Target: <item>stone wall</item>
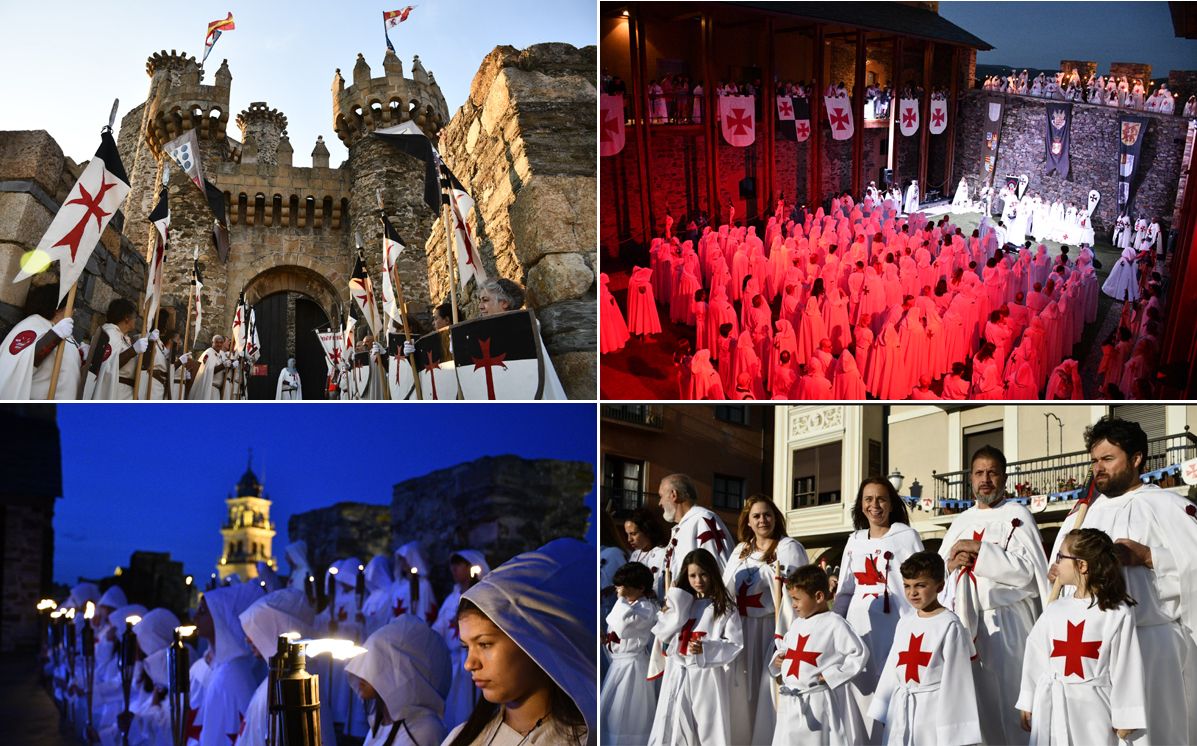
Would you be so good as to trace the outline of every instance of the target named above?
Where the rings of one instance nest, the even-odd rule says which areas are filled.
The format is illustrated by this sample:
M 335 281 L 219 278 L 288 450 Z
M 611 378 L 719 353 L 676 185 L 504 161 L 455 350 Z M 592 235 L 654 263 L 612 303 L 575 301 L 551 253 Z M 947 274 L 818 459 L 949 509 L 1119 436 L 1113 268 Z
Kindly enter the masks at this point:
M 453 550 L 472 548 L 482 550 L 493 566 L 521 552 L 532 550 L 555 538 L 570 536 L 582 539 L 591 517 L 583 499 L 595 490 L 595 469 L 592 463 L 543 459 L 532 460 L 511 456 L 481 458 L 399 483 L 394 487 L 391 508 L 392 548 L 418 539 L 425 559 L 433 567 L 431 580 L 441 596 L 449 588 L 448 559 Z
M 1044 99 L 1006 95 L 995 179 L 996 184 L 1006 175 L 1028 174 L 1030 180 L 1029 189 L 1078 204 L 1086 204 L 1089 189 L 1096 189 L 1102 197 L 1093 218 L 1096 232 L 1109 234 L 1117 217 L 1116 192 L 1119 136 L 1118 125 L 1119 109 L 1074 103 L 1071 130 L 1071 176 L 1067 181 L 1056 174 L 1044 176 L 1046 116 Z M 1184 118 L 1143 112 L 1133 112 L 1150 120 L 1141 153 L 1140 182 L 1135 203 L 1136 211 L 1142 215 L 1160 214 L 1167 220 L 1174 206 L 1187 124 Z M 953 185 L 964 175 L 975 192 L 981 167 L 984 117 L 982 92 L 970 92 L 962 97 L 957 132 Z
M 36 247 L 86 164 L 77 164 L 64 156 L 60 147 L 46 131 L 0 131 L 0 277 L 11 278 L 18 273 L 20 256 Z M 90 339 L 90 332 L 101 324 L 109 302 L 119 297 L 138 301 L 144 289 L 146 262 L 133 242 L 121 233 L 126 221 L 122 212 L 118 212 L 103 233 L 80 279 L 75 304 L 75 336 L 82 341 Z M 55 262 L 45 273 L 20 283 L 0 282 L 0 339 L 25 316 L 23 307 L 31 285 L 57 281 L 58 270 Z
M 1182 112 L 1189 97 L 1197 94 L 1197 70 L 1170 70 L 1168 78 L 1168 89 L 1175 95 L 1175 110 L 1178 114 Z
M 545 42 L 520 51 L 510 46 L 498 46 L 484 59 L 472 83 L 468 99 L 441 132 L 439 148 L 447 164 L 477 203 L 469 222 L 476 235 L 481 260 L 488 273 L 513 279 L 526 287 L 528 304 L 540 318 L 545 344 L 570 398 L 595 398 L 597 390 L 596 369 L 597 326 L 595 296 L 597 237 L 595 216 L 596 188 L 595 169 L 596 48 Z M 426 242 L 430 295 L 434 303 L 449 298 L 449 274 L 442 223 L 434 224 Z M 476 306 L 472 284 L 467 293 L 458 293 L 459 303 L 468 316 Z
M 315 570 L 321 570 L 335 560 L 355 556 L 364 564 L 376 555 L 389 555 L 391 551 L 391 512 L 387 505 L 375 505 L 356 502 L 340 502 L 331 506 L 292 515 L 288 522 L 288 542 L 303 540 L 307 543 L 309 564 Z M 280 567 L 280 572 L 291 572 L 290 568 Z M 280 562 L 283 555 L 280 551 Z
M 1069 74 L 1075 68 L 1078 72 L 1083 83 L 1095 74 L 1097 70 L 1097 63 L 1093 61 L 1069 60 L 1061 60 L 1059 69 Z
M 1151 65 L 1143 63 L 1125 62 L 1112 62 L 1110 66 L 1110 74 L 1117 77 L 1126 76 L 1132 88 L 1135 79 L 1140 79 L 1146 84 L 1151 78 Z

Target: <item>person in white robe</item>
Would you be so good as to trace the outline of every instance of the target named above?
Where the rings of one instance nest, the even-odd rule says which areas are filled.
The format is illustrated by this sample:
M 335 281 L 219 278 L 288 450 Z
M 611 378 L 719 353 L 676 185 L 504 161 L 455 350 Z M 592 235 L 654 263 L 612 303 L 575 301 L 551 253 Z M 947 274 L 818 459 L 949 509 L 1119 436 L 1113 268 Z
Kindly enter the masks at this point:
M 804 743 L 846 746 L 865 742 L 866 738 L 862 716 L 848 685 L 868 661 L 869 649 L 844 619 L 828 610 L 829 578 L 819 565 L 809 565 L 794 572 L 786 581 L 786 588 L 796 616 L 785 636 L 776 642 L 776 653 L 769 662 L 769 674 L 782 677 L 778 693 L 777 723 L 772 742 L 776 746 L 794 743 Z
M 878 476 L 864 479 L 859 487 L 852 511 L 855 530 L 848 538 L 842 557 L 840 580 L 832 609 L 845 619 L 869 649 L 869 660 L 850 684 L 849 688 L 861 713 L 867 713 L 881 672 L 881 666 L 889 652 L 899 619 L 914 612 L 903 593 L 900 566 L 905 559 L 924 548 L 918 532 L 911 528 L 905 504 L 888 481 Z M 878 743 L 880 735 L 871 723 L 865 723 L 865 736 L 869 743 Z
M 0 348 L 0 400 L 45 400 L 48 396 L 57 348 L 60 344 L 66 344 L 55 393 L 55 400 L 74 400 L 77 396 L 82 363 L 79 347 L 73 336 L 74 320 L 65 316 L 65 307 L 58 303 L 58 287 L 56 283 L 30 288 L 25 303 L 26 318 L 14 326 L 5 337 Z
M 1092 464 L 1096 495 L 1082 516 L 1077 510 L 1064 519 L 1050 556 L 1057 557 L 1068 532 L 1077 527 L 1099 529 L 1114 539 L 1125 576 L 1128 594 L 1138 602 L 1133 609 L 1146 679 L 1146 740 L 1150 743 L 1193 743 L 1197 733 L 1197 584 L 1197 510 L 1180 494 L 1140 481 L 1148 453 L 1147 437 L 1138 423 L 1106 416 L 1085 431 L 1085 441 Z M 1071 587 L 1063 587 L 1061 597 L 1071 596 Z
M 157 608 L 148 612 L 133 628 L 142 656 L 140 668 L 153 690 L 147 693 L 143 687 L 139 687 L 144 694 L 130 710 L 133 716 L 129 729 L 129 746 L 172 746 L 170 705 L 167 696 L 169 688 L 168 646 L 173 641 L 173 631 L 181 623 L 169 609 Z M 119 743 L 119 736 L 114 734 L 114 743 Z
M 1127 248 L 1122 250 L 1120 257 L 1110 271 L 1109 275 L 1102 286 L 1102 292 L 1118 301 L 1136 301 L 1139 296 L 1138 259 L 1138 252 L 1132 248 Z
M 199 746 L 229 746 L 239 734 L 251 699 L 266 671 L 266 667 L 255 658 L 238 616 L 263 594 L 258 583 L 240 583 L 210 590 L 203 594 L 195 620 L 198 634 L 209 642 L 214 648 L 210 672 L 204 685 L 204 697 L 199 709 L 201 718 Z
M 969 188 L 966 179 L 962 177 L 953 198 L 952 205 L 952 214 L 960 214 L 971 210 L 971 203 L 969 199 Z
M 506 561 L 463 594 L 457 617 L 461 641 L 467 650 L 465 665 L 483 695 L 468 720 L 450 733 L 441 746 L 593 746 L 597 744 L 596 719 L 597 710 L 595 625 L 597 606 L 594 592 L 597 582 L 594 547 L 574 538 L 562 538 Z
M 100 736 L 104 746 L 115 746 L 119 741 L 118 715 L 125 710 L 124 705 L 119 660 L 119 650 L 120 642 L 128 627 L 126 622 L 138 620 L 147 613 L 146 607 L 136 604 L 126 604 L 112 611 L 96 634 L 95 665 L 93 692 L 93 726 Z M 77 722 L 82 725 L 87 723 L 86 698 L 81 696 L 77 704 Z M 139 701 L 144 692 L 131 688 L 130 709 Z M 139 680 L 142 669 L 138 660 L 134 669 L 134 681 Z M 78 661 L 82 675 L 82 661 Z M 122 592 L 120 598 L 125 598 Z
M 231 373 L 239 369 L 240 361 L 230 356 L 224 349 L 226 338 L 218 334 L 211 337 L 211 345 L 194 362 L 198 367 L 194 375 L 188 396 L 189 400 L 222 400 L 232 395 L 226 383 L 231 383 Z
M 1129 242 L 1130 222 L 1127 216 L 1124 214 L 1117 218 L 1111 238 L 1112 244 L 1118 248 L 1129 248 Z
M 605 746 L 640 746 L 648 741 L 655 715 L 657 697 L 656 684 L 648 678 L 649 658 L 653 636 L 651 631 L 657 620 L 659 607 L 653 594 L 654 578 L 649 568 L 639 562 L 629 562 L 617 570 L 614 581 L 618 598 L 612 610 L 604 619 L 607 631 L 603 640 L 603 654 L 613 659 L 601 686 L 600 703 L 601 743 Z
M 411 541 L 399 547 L 393 554 L 393 574 L 395 579 L 392 585 L 392 604 L 394 616 L 411 613 L 428 625 L 432 625 L 437 619 L 437 607 L 435 595 L 428 577 L 430 567 L 423 558 L 418 541 Z
M 442 716 L 451 678 L 450 657 L 442 639 L 425 624 L 409 615 L 397 618 L 373 633 L 363 644 L 367 651 L 346 663 L 346 675 L 370 711 L 370 725 L 363 746 L 420 746 L 440 743 L 446 734 Z
M 465 668 L 466 650 L 462 647 L 457 620 L 458 611 L 462 595 L 490 572 L 490 566 L 483 553 L 474 549 L 465 548 L 455 551 L 450 557 L 450 573 L 454 582 L 454 588 L 441 604 L 433 630 L 442 636 L 451 656 L 452 680 L 445 704 L 444 722 L 447 728 L 452 729 L 466 720 L 475 705 L 475 687 L 469 673 Z
M 685 474 L 671 474 L 662 479 L 658 488 L 659 502 L 666 522 L 675 524 L 671 530 L 670 543 L 666 550 L 665 566 L 670 575 L 670 583 L 677 583 L 680 574 L 682 558 L 694 549 L 701 548 L 708 550 L 715 558 L 722 574 L 732 547 L 731 535 L 720 517 L 712 511 L 697 504 L 697 488 L 693 480 Z
M 289 401 L 298 401 L 303 399 L 302 384 L 296 365 L 296 361 L 294 357 L 288 358 L 286 367 L 280 371 L 276 386 L 276 400 Z
M 1149 226 L 1148 221 L 1143 217 L 1138 217 L 1134 224 L 1134 232 L 1132 240 L 1132 246 L 1138 250 L 1144 242 Z
M 385 555 L 377 555 L 366 563 L 364 573 L 367 595 L 361 608 L 365 624 L 365 635 L 369 635 L 394 618 L 390 601 L 393 581 L 392 569 L 393 565 L 390 557 Z
M 903 208 L 903 212 L 908 215 L 918 212 L 919 208 L 919 190 L 917 180 L 912 180 L 911 184 L 907 187 Z
M 189 352 L 175 358 L 175 348 L 178 341 L 178 332 L 168 326 L 169 316 L 164 311 L 159 313 L 159 339 L 151 339 L 149 348 L 142 356 L 142 370 L 138 386 L 138 399 L 150 401 L 172 400 L 178 397 L 178 382 L 177 375 L 181 375 L 180 371 L 191 359 Z
M 942 558 L 928 550 L 911 556 L 901 566 L 906 598 L 916 612 L 901 618 L 895 631 L 894 642 L 880 667 L 881 675 L 868 715 L 883 728 L 884 742 L 891 746 L 911 746 L 917 745 L 952 746 L 981 743 L 981 731 L 971 660 L 974 651 L 969 633 L 954 614 L 939 603 L 937 596 L 945 587 L 945 568 Z
M 665 560 L 667 537 L 664 526 L 659 517 L 645 508 L 638 508 L 630 513 L 623 522 L 624 532 L 631 550 L 627 561 L 641 563 L 648 567 L 654 577 L 654 594 L 659 599 L 665 598 Z
M 350 557 L 332 563 L 324 577 L 325 589 L 336 583 L 335 603 L 331 603 L 317 617 L 316 628 L 325 630 L 329 636 L 355 640 L 359 644 L 365 639 L 364 620 L 358 613 L 358 604 L 355 592 L 359 568 L 365 569 L 358 558 Z M 320 671 L 329 675 L 321 678 L 321 699 L 329 703 L 334 721 L 344 733 L 359 737 L 365 734 L 367 725 L 362 703 L 352 693 L 345 679 L 345 661 L 324 659 Z
M 106 321 L 93 338 L 89 352 L 89 359 L 86 365 L 87 372 L 82 398 L 90 400 L 131 400 L 133 392 L 133 378 L 137 355 L 146 351 L 151 340 L 158 341 L 158 333 L 155 329 L 149 336 L 141 338 L 134 342 L 128 336 L 137 323 L 136 307 L 130 302 L 123 299 L 116 299 L 110 303 L 105 316 Z
M 732 720 L 732 742 L 738 744 L 769 744 L 772 739 L 775 717 L 767 666 L 776 637 L 784 634 L 793 618 L 792 609 L 784 596 L 782 581 L 797 568 L 810 563 L 803 545 L 785 534 L 785 517 L 771 499 L 760 496 L 747 498 L 740 513 L 738 531 L 741 542 L 734 548 L 723 571 L 723 582 L 737 608 L 743 630 L 744 650 L 731 664 L 731 711 L 745 714 Z
M 311 569 L 307 557 L 307 546 L 305 541 L 298 540 L 289 544 L 285 547 L 284 554 L 290 569 L 290 574 L 288 580 L 288 587 L 304 590 L 307 579 L 311 574 Z
M 1068 533 L 1055 566 L 1061 582 L 1076 589 L 1073 595 L 1050 603 L 1031 631 L 1024 658 L 1020 696 L 1016 704 L 1031 732 L 1031 744 L 1074 743 L 1114 746 L 1147 726 L 1143 662 L 1132 607 L 1112 539 L 1097 529 L 1079 529 Z
M 1050 590 L 1047 579 L 1047 565 L 1035 521 L 1028 509 L 1005 496 L 1006 459 L 996 447 L 984 446 L 974 454 L 970 462 L 970 480 L 976 504 L 955 518 L 945 534 L 939 552 L 947 564 L 949 580 L 942 602 L 957 615 L 972 637 L 977 655 L 974 664 L 978 702 L 986 703 L 981 708 L 981 728 L 985 743 L 1021 744 L 1027 741 L 1014 705 L 1020 686 L 1020 669 L 1026 638 Z
M 315 638 L 314 612 L 302 591 L 292 588 L 269 592 L 255 601 L 239 615 L 241 626 L 257 657 L 267 662 L 277 653 L 279 637 L 287 633 L 297 632 L 302 640 Z M 267 746 L 270 728 L 268 677 L 265 677 L 255 690 L 244 714 L 244 724 L 234 746 Z M 331 746 L 336 743 L 332 714 L 326 701 L 322 700 L 320 708 L 321 722 L 321 743 Z M 307 658 L 314 663 L 320 658 Z
M 1159 216 L 1155 216 L 1149 225 L 1142 250 L 1154 251 L 1157 256 L 1163 256 L 1165 252 L 1164 241 L 1164 234 L 1161 227 Z

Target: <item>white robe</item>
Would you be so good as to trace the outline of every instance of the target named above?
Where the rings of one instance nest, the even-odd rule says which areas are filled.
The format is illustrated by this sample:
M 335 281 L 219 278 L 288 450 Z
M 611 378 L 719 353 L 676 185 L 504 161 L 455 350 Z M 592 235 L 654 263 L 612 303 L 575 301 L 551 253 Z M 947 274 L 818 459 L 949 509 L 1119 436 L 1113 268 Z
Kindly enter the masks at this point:
M 263 595 L 258 584 L 243 583 L 219 588 L 206 592 L 205 597 L 212 616 L 215 638 L 215 650 L 211 671 L 204 685 L 204 696 L 200 711 L 202 723 L 199 739 L 200 746 L 229 746 L 241 732 L 247 707 L 258 685 L 265 674 L 265 667 L 252 653 L 239 618 L 240 613 Z
M 0 400 L 43 400 L 47 397 L 52 374 L 56 350 L 50 352 L 39 365 L 34 365 L 35 349 L 37 344 L 52 327 L 51 321 L 35 313 L 18 323 L 4 339 L 0 351 Z M 73 400 L 77 398 L 82 363 L 77 342 L 68 337 L 55 393 L 55 400 Z
M 1138 602 L 1133 608 L 1144 668 L 1151 673 L 1147 681 L 1147 737 L 1151 744 L 1192 743 L 1197 730 L 1197 653 L 1197 527 L 1197 519 L 1185 512 L 1191 503 L 1176 494 L 1153 485 L 1145 485 L 1115 498 L 1098 495 L 1088 510 L 1080 527 L 1101 529 L 1114 539 L 1127 538 L 1150 547 L 1154 569 L 1139 566 L 1124 568 L 1128 594 Z M 1064 536 L 1076 525 L 1076 513 L 1065 517 L 1051 555 L 1058 553 Z M 1071 595 L 1072 587 L 1065 587 L 1061 596 Z
M 919 210 L 919 192 L 917 184 L 912 183 L 907 189 L 903 209 L 906 214 L 913 214 Z
M 228 359 L 227 352 L 219 352 L 210 347 L 203 352 L 197 360 L 199 366 L 188 396 L 188 400 L 220 400 L 228 397 L 232 393 L 224 390 L 231 387 L 223 386 L 225 379 L 231 368 L 223 368 L 217 372 L 216 368 L 223 363 L 227 364 Z
M 974 663 L 978 701 L 988 703 L 981 708 L 982 732 L 987 743 L 1025 744 L 1027 736 L 1021 728 L 1014 706 L 1020 683 L 1020 669 L 1026 637 L 1041 609 L 1041 600 L 1050 594 L 1046 560 L 1034 518 L 1024 506 L 1008 499 L 991 508 L 972 507 L 957 516 L 944 536 L 939 552 L 947 564 L 950 558 L 948 553 L 958 539 L 980 539 L 981 548 L 971 574 L 961 567 L 949 576 L 941 601 L 956 614 L 972 636 L 977 653 Z
M 795 619 L 785 636 L 776 643 L 777 652 L 783 656 L 779 663 L 771 659 L 769 669 L 771 675 L 780 675 L 782 683 L 778 697 L 777 724 L 772 743 L 776 746 L 796 743 L 851 746 L 865 742 L 865 732 L 861 714 L 847 684 L 861 671 L 869 656 L 868 648 L 846 622 L 835 613 L 823 612 L 810 617 Z
M 728 664 L 744 649 L 740 617 L 734 607 L 717 617 L 710 599 L 697 599 L 682 588 L 674 587 L 669 591 L 666 611 L 661 612 L 652 632 L 659 642 L 668 646 L 669 654 L 648 746 L 683 746 L 700 743 L 706 746 L 731 746 L 730 674 Z M 692 638 L 702 642 L 702 653 L 694 655 L 681 647 Z
M 733 545 L 730 533 L 720 517 L 709 509 L 696 505 L 691 507 L 678 523 L 672 527 L 670 544 L 667 548 L 665 562 L 672 575 L 672 582 L 676 583 L 680 576 L 682 561 L 688 553 L 698 548 L 706 549 L 714 556 L 722 573 Z
M 276 386 L 276 400 L 297 401 L 303 399 L 302 390 L 302 384 L 297 371 L 290 368 L 285 368 L 280 372 Z
M 656 622 L 659 610 L 655 601 L 648 598 L 641 598 L 631 604 L 621 597 L 605 620 L 608 631 L 604 643 L 604 651 L 613 659 L 602 685 L 600 699 L 601 744 L 638 746 L 647 742 L 652 728 L 656 706 L 657 693 L 655 684 L 647 680 L 650 646 L 653 636 L 651 631 Z
M 799 567 L 810 564 L 805 548 L 793 538 L 783 537 L 778 544 L 775 563 L 766 565 L 763 561 L 763 552 L 754 551 L 745 558 L 740 557 L 746 545 L 740 544 L 735 547 L 724 570 L 723 582 L 732 598 L 736 601 L 743 628 L 744 650 L 732 663 L 732 711 L 745 714 L 732 719 L 732 741 L 737 744 L 767 744 L 771 742 L 775 718 L 770 679 L 767 673 L 768 663 L 775 650 L 774 640 L 785 633 L 793 619 L 793 610 L 781 581 Z M 774 595 L 780 608 L 775 625 L 774 613 Z
M 464 666 L 467 652 L 461 643 L 457 622 L 457 615 L 462 593 L 460 587 L 454 587 L 453 591 L 442 601 L 437 618 L 431 629 L 442 635 L 451 657 L 453 676 L 449 693 L 446 698 L 444 719 L 446 727 L 452 729 L 467 719 L 479 696 L 469 671 Z M 482 552 L 471 549 L 461 549 L 454 552 L 481 568 L 483 576 L 491 570 Z M 389 607 L 385 610 L 391 619 L 391 611 Z
M 1132 608 L 1125 605 L 1105 612 L 1092 603 L 1094 599 L 1061 598 L 1050 605 L 1036 623 L 1028 639 L 1023 665 L 1021 691 L 1016 705 L 1019 710 L 1031 713 L 1031 746 L 1084 744 L 1116 746 L 1119 741 L 1113 729 L 1138 729 L 1147 727 L 1143 663 Z
M 899 618 L 915 612 L 905 597 L 900 570 L 901 563 L 912 554 L 924 549 L 917 531 L 900 522 L 892 524 L 885 536 L 870 539 L 868 529 L 857 530 L 850 534 L 843 553 L 839 584 L 833 606 L 835 612 L 844 618 L 869 649 L 869 661 L 851 683 L 850 689 L 861 712 L 868 713 L 871 698 L 881 673 L 881 666 L 889 652 Z M 872 740 L 876 738 L 871 722 L 865 724 Z
M 144 353 L 143 358 L 150 354 L 150 350 L 154 351 L 152 363 L 153 376 L 150 371 L 143 370 L 140 376 L 138 385 L 139 395 L 139 400 L 156 400 L 175 399 L 178 395 L 178 382 L 175 375 L 175 366 L 170 359 L 170 350 L 165 348 L 161 344 L 151 341 L 150 348 Z M 166 388 L 156 376 L 164 377 L 167 382 Z M 165 391 L 169 387 L 169 394 Z
M 121 365 L 120 356 L 132 346 L 130 340 L 115 324 L 105 323 L 93 342 L 89 353 L 93 360 L 100 360 L 98 371 L 95 375 L 89 375 L 86 382 L 83 398 L 91 400 L 132 400 L 132 385 L 124 383 L 119 379 L 132 379 L 136 363 L 135 355 Z
M 1103 293 L 1119 301 L 1129 300 L 1134 301 L 1138 299 L 1139 295 L 1138 283 L 1137 254 L 1136 250 L 1132 248 L 1125 248 L 1102 286 Z
M 959 214 L 968 210 L 969 204 L 969 189 L 966 181 L 962 178 L 955 193 L 952 204 L 952 214 Z
M 628 562 L 638 562 L 645 565 L 652 572 L 654 580 L 654 592 L 658 598 L 665 598 L 664 575 L 664 565 L 666 548 L 662 546 L 646 550 L 632 550 Z
M 882 667 L 882 674 L 868 715 L 884 725 L 885 743 L 891 746 L 954 746 L 981 743 L 981 731 L 972 668 L 970 660 L 973 651 L 969 635 L 955 615 L 946 609 L 928 617 L 919 616 L 918 611 L 901 619 L 896 630 L 894 643 Z

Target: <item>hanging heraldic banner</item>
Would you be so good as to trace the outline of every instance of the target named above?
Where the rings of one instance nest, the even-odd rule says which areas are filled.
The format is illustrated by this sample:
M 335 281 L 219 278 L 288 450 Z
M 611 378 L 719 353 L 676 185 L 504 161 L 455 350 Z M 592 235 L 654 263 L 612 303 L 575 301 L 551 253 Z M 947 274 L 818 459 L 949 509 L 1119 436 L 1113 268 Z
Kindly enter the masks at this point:
M 984 114 L 984 139 L 982 171 L 984 184 L 992 186 L 996 163 L 1003 110 L 1003 101 L 999 98 L 990 98 L 982 103 Z
M 1067 179 L 1070 174 L 1069 152 L 1070 144 L 1070 131 L 1072 108 L 1072 103 L 1047 103 L 1046 108 L 1047 130 L 1045 141 L 1046 151 L 1046 166 L 1045 175 L 1051 174 L 1054 170 L 1060 177 Z
M 1149 120 L 1145 117 L 1126 115 L 1121 115 L 1119 121 L 1119 157 L 1117 203 L 1119 215 L 1131 215 L 1137 185 L 1134 178 L 1137 168 L 1143 141 L 1145 137 Z

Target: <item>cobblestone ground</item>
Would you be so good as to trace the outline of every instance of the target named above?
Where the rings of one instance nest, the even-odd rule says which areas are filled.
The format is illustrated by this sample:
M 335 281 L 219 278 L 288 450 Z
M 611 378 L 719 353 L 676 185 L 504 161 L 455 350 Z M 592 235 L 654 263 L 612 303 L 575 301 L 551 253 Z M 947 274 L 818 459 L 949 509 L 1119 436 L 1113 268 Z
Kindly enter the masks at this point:
M 81 742 L 75 738 L 68 728 L 60 728 L 59 712 L 49 692 L 42 684 L 39 666 L 33 654 L 10 655 L 0 656 L 0 743 L 27 746 L 81 746 Z

